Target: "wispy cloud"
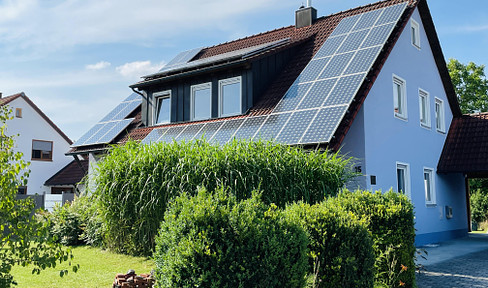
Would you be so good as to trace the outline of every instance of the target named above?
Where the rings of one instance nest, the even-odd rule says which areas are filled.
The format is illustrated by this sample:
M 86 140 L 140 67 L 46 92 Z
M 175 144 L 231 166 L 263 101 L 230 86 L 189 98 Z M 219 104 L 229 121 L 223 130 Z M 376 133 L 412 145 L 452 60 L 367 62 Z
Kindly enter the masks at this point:
M 110 66 L 111 66 L 111 63 L 106 61 L 101 61 L 95 64 L 90 64 L 85 66 L 86 69 L 89 70 L 101 70 Z
M 134 62 L 126 63 L 120 66 L 116 67 L 116 71 L 124 77 L 136 80 L 142 76 L 157 72 L 165 63 L 160 63 L 152 64 L 151 61 L 136 61 Z
M 464 33 L 469 33 L 484 32 L 488 31 L 488 24 L 482 24 L 480 25 L 474 25 L 462 26 L 454 30 L 457 32 Z

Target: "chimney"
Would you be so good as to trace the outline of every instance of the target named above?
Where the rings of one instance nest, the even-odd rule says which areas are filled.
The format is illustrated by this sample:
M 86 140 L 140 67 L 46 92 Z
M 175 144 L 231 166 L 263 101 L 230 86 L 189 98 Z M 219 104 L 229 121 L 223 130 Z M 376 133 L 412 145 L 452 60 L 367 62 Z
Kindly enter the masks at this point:
M 297 30 L 299 28 L 306 27 L 311 25 L 316 21 L 317 17 L 317 10 L 311 6 L 311 0 L 307 0 L 307 7 L 300 7 L 296 12 L 296 26 Z
M 2 92 L 0 92 L 0 100 L 2 97 Z

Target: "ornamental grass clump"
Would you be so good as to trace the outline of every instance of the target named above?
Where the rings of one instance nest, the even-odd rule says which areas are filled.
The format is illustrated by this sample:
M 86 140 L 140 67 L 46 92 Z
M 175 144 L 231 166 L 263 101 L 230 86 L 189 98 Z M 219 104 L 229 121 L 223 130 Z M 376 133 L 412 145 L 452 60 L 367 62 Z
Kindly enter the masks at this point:
M 316 203 L 336 194 L 346 181 L 354 176 L 350 167 L 350 159 L 334 154 L 317 151 L 305 151 L 298 147 L 292 147 L 269 142 L 234 141 L 222 146 L 210 144 L 202 139 L 185 143 L 158 143 L 150 145 L 140 145 L 134 142 L 130 142 L 123 146 L 115 147 L 100 163 L 96 177 L 97 189 L 94 193 L 100 202 L 101 214 L 107 227 L 106 242 L 109 247 L 119 252 L 143 255 L 150 255 L 154 248 L 154 238 L 161 222 L 168 202 L 184 192 L 195 194 L 198 186 L 203 186 L 212 191 L 221 186 L 226 187 L 239 201 L 251 197 L 253 190 L 263 191 L 261 198 L 264 203 L 275 203 L 279 208 L 295 201 L 303 201 L 307 203 Z
M 281 287 L 304 287 L 307 267 L 307 235 L 298 223 L 288 221 L 281 210 L 274 205 L 267 205 L 262 202 L 257 194 L 246 200 L 240 201 L 228 191 L 220 188 L 214 193 L 209 193 L 202 188 L 195 197 L 184 194 L 172 201 L 166 213 L 156 240 L 156 251 L 154 255 L 156 276 L 159 287 Z

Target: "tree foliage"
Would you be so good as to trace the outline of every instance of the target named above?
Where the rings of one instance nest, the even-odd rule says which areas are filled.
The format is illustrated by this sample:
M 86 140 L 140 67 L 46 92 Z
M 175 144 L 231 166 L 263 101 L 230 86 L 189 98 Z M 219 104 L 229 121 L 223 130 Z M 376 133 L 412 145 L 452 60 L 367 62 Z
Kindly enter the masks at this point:
M 64 250 L 60 244 L 54 244 L 53 238 L 49 236 L 48 223 L 44 221 L 39 221 L 32 214 L 34 207 L 33 199 L 16 200 L 17 187 L 26 185 L 29 174 L 28 165 L 22 158 L 22 153 L 14 151 L 14 137 L 7 135 L 7 127 L 6 123 L 10 118 L 11 110 L 6 106 L 0 106 L 0 172 L 0 226 L 0 287 L 9 287 L 13 284 L 16 284 L 10 272 L 14 265 L 33 265 L 32 273 L 38 273 L 49 267 L 55 267 L 57 262 L 69 261 L 72 257 L 70 250 Z M 61 276 L 69 271 L 63 270 L 59 272 Z M 73 266 L 73 271 L 77 270 L 79 266 Z
M 467 65 L 462 63 L 455 59 L 450 59 L 447 66 L 457 95 L 461 110 L 463 114 L 479 112 L 488 112 L 488 81 L 486 78 L 484 70 L 486 65 L 478 65 L 470 61 Z

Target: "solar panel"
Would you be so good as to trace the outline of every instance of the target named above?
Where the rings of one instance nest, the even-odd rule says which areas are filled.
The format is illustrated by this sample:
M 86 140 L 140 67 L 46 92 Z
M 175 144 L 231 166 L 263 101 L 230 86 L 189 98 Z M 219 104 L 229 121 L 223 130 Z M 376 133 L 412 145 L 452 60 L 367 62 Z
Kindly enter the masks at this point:
M 304 134 L 302 138 L 299 143 L 301 144 L 324 143 L 328 143 L 331 139 L 344 115 L 347 110 L 347 106 L 345 105 L 343 106 L 327 107 L 320 110 L 315 118 L 310 125 L 308 129 Z
M 122 120 L 132 113 L 141 103 L 138 101 L 131 101 L 133 102 L 129 102 L 125 103 L 128 104 L 117 114 L 113 116 L 110 120 Z
M 123 102 L 118 105 L 101 120 L 99 121 L 102 122 L 106 122 L 110 121 L 113 117 L 119 113 L 125 108 L 129 105 L 130 102 Z
M 221 128 L 216 132 L 210 141 L 211 142 L 213 143 L 224 144 L 229 141 L 238 128 L 240 127 L 244 120 L 245 119 L 232 119 L 234 120 L 229 120 L 225 121 Z
M 365 13 L 363 13 L 358 21 L 352 30 L 353 31 L 357 31 L 362 29 L 366 29 L 371 27 L 374 26 L 382 11 L 383 10 L 376 10 Z
M 370 30 L 368 28 L 367 30 L 363 30 L 355 32 L 350 33 L 337 51 L 337 53 L 343 53 L 353 51 L 358 49 L 361 45 L 365 39 Z
M 330 57 L 325 57 L 327 58 L 323 58 L 315 60 L 310 61 L 309 63 L 300 74 L 297 79 L 296 82 L 298 83 L 302 83 L 311 81 L 316 80 L 317 76 L 318 75 L 319 75 L 328 63 L 330 59 Z
M 276 139 L 278 142 L 288 144 L 297 144 L 304 133 L 310 124 L 314 116 L 315 116 L 319 109 L 312 110 L 307 110 L 295 112 L 293 114 L 288 122 Z
M 329 96 L 326 100 L 323 106 L 328 106 L 345 104 L 349 105 L 353 99 L 365 77 L 366 73 L 361 73 L 363 74 L 359 74 L 348 76 L 343 77 L 339 79 L 336 85 Z
M 375 47 L 369 48 L 358 51 L 344 73 L 346 75 L 355 73 L 366 72 L 369 70 L 376 59 L 378 55 L 381 50 L 381 46 L 377 46 Z
M 118 123 L 116 122 L 107 122 L 94 134 L 87 140 L 82 144 L 85 145 L 92 145 L 97 144 L 99 138 L 100 139 L 102 137 L 114 127 Z
M 224 121 L 219 121 L 217 122 L 212 122 L 206 123 L 202 129 L 197 133 L 193 139 L 199 139 L 203 138 L 207 140 L 211 139 L 215 133 L 222 125 Z
M 285 95 L 278 104 L 272 112 L 283 112 L 288 111 L 295 110 L 297 106 L 301 100 L 306 94 L 312 85 L 314 83 L 307 83 L 303 84 L 296 84 L 291 86 Z
M 282 114 L 271 114 L 267 119 L 260 129 L 253 138 L 254 140 L 258 139 L 267 140 L 274 140 L 280 131 L 284 126 L 292 113 L 286 113 Z
M 156 142 L 165 134 L 168 129 L 169 128 L 159 128 L 157 129 L 153 129 L 141 142 L 141 144 L 148 144 Z
M 387 39 L 391 33 L 392 29 L 395 27 L 396 23 L 391 23 L 385 25 L 374 27 L 371 31 L 371 32 L 367 37 L 364 42 L 361 48 L 369 47 L 379 45 L 384 43 Z
M 141 101 L 141 97 L 140 95 L 136 93 L 133 93 L 127 97 L 123 102 L 140 101 Z
M 384 11 L 376 23 L 376 26 L 392 22 L 398 22 L 399 17 L 403 14 L 404 11 L 407 6 L 407 5 L 406 1 L 405 3 L 401 3 L 396 5 L 385 8 L 384 7 Z
M 85 142 L 96 133 L 104 126 L 105 126 L 105 123 L 99 123 L 94 126 L 87 132 L 75 142 L 73 146 L 75 146 L 73 147 L 82 146 L 84 142 Z
M 331 60 L 329 64 L 326 69 L 322 72 L 318 79 L 323 79 L 341 76 L 343 72 L 351 59 L 354 55 L 354 54 L 355 53 L 351 52 L 350 53 L 335 55 Z
M 127 128 L 127 126 L 135 119 L 133 118 L 129 119 L 126 119 L 119 121 L 114 122 L 115 124 L 112 129 L 111 128 L 108 132 L 98 139 L 96 144 L 103 144 L 108 143 L 115 139 L 123 130 Z
M 306 95 L 305 95 L 303 100 L 299 105 L 298 109 L 306 109 L 318 107 L 321 107 L 324 101 L 330 93 L 332 89 L 337 81 L 337 78 L 334 78 L 316 82 L 310 92 Z
M 359 15 L 361 14 L 345 18 L 341 20 L 341 21 L 331 34 L 330 37 L 334 36 L 349 33 L 359 19 L 361 15 Z
M 234 135 L 234 138 L 239 139 L 251 139 L 256 133 L 259 129 L 263 123 L 267 116 L 260 116 L 256 117 L 247 117 L 244 122 L 236 132 Z
M 174 141 L 177 137 L 183 130 L 186 126 L 176 126 L 168 128 L 168 129 L 165 134 L 161 136 L 158 140 L 158 142 L 163 142 L 170 143 Z
M 193 139 L 194 137 L 200 130 L 205 124 L 203 123 L 197 123 L 199 124 L 189 125 L 186 128 L 186 129 L 182 131 L 176 139 L 178 141 L 185 141 L 187 142 Z
M 341 35 L 343 36 L 339 36 L 331 38 L 329 37 L 322 46 L 319 50 L 314 56 L 314 59 L 334 55 L 338 48 L 340 47 L 347 35 Z
M 185 51 L 184 51 L 180 53 L 169 62 L 168 63 L 164 68 L 173 66 L 186 63 L 192 60 L 203 48 L 197 48 Z

